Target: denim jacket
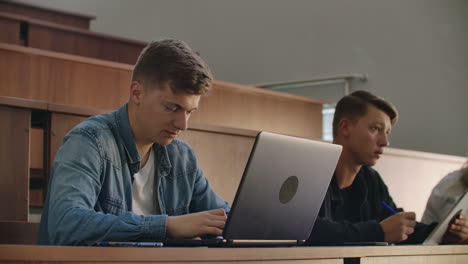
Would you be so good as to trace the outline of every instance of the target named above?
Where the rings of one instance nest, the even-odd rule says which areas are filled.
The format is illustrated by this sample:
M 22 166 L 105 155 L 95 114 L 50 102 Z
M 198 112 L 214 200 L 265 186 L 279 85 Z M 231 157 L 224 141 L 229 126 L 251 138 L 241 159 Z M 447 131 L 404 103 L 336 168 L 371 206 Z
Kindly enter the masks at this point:
M 140 159 L 129 123 L 126 104 L 119 109 L 107 114 L 92 117 L 75 127 L 65 136 L 61 146 L 57 153 L 52 169 L 48 192 L 39 230 L 39 244 L 50 245 L 90 245 L 100 241 L 128 241 L 149 240 L 158 241 L 166 238 L 166 226 L 167 216 L 179 215 L 219 208 L 229 209 L 229 205 L 214 192 L 198 166 L 196 158 L 190 147 L 183 141 L 176 139 L 170 144 L 166 146 L 154 144 L 155 164 L 156 203 L 159 211 L 158 215 L 143 216 L 132 213 L 132 189 L 133 175 L 140 170 Z

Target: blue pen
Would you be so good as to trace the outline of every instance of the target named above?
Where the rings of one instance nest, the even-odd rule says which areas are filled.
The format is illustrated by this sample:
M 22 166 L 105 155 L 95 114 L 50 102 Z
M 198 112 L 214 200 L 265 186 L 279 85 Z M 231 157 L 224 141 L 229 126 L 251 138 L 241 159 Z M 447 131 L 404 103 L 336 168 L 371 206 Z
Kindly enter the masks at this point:
M 164 243 L 160 242 L 98 242 L 94 245 L 96 246 L 113 247 L 162 247 Z
M 396 214 L 398 213 L 387 204 L 383 201 L 381 203 L 382 207 L 383 206 L 390 212 L 394 215 L 395 214 Z

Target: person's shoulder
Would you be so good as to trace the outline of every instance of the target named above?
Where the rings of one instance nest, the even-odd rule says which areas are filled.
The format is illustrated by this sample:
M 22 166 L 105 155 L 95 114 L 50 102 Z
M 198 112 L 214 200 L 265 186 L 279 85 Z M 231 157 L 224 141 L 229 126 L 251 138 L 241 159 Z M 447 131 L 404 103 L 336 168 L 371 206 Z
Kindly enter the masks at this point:
M 443 177 L 437 184 L 434 188 L 434 190 L 435 190 L 442 193 L 446 192 L 446 190 L 452 187 L 452 186 L 461 184 L 462 178 L 462 174 L 463 176 L 462 170 L 458 170 L 450 173 Z
M 113 132 L 115 124 L 112 123 L 112 118 L 109 113 L 88 118 L 71 129 L 65 137 L 63 143 L 70 142 L 75 142 L 75 144 L 82 144 L 83 147 L 87 146 L 91 146 L 98 149 L 101 155 L 105 155 L 109 156 L 109 154 L 104 154 L 112 150 L 118 149 L 115 147 L 118 141 L 115 137 L 115 133 Z
M 180 139 L 176 138 L 170 144 L 166 146 L 169 152 L 171 152 L 175 154 L 181 155 L 185 154 L 186 155 L 194 156 L 194 153 L 190 145 L 186 142 Z
M 361 169 L 360 174 L 364 177 L 366 181 L 374 184 L 385 185 L 384 181 L 383 180 L 378 171 L 368 166 L 363 166 Z
M 80 123 L 70 130 L 68 136 L 81 135 L 86 135 L 92 138 L 99 138 L 103 136 L 103 135 L 108 136 L 112 135 L 112 122 L 110 121 L 111 117 L 107 114 L 102 114 L 104 115 L 93 116 L 87 119 Z
M 460 180 L 461 179 L 463 174 L 462 171 L 463 170 L 457 170 L 450 173 L 445 176 L 439 181 L 438 185 L 449 185 Z
M 91 131 L 95 133 L 97 133 L 103 131 L 107 131 L 111 129 L 112 125 L 109 114 L 105 114 L 101 115 L 93 116 L 87 119 L 78 125 L 77 128 L 87 131 Z
M 188 172 L 197 170 L 198 164 L 197 157 L 191 148 L 189 144 L 182 140 L 178 139 L 174 139 L 169 145 L 164 146 L 167 157 L 172 165 L 176 171 L 181 171 Z M 157 150 L 158 155 L 165 153 L 160 151 L 164 148 L 162 148 L 158 147 Z

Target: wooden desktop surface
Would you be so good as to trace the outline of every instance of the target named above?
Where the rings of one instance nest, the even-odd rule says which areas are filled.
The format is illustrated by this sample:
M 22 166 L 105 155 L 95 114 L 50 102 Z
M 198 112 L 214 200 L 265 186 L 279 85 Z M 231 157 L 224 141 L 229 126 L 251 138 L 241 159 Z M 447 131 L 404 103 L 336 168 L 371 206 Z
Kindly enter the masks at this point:
M 0 262 L 7 263 L 110 263 L 140 263 L 144 262 L 161 263 L 187 262 L 214 263 L 246 262 L 251 263 L 257 262 L 292 263 L 344 263 L 343 259 L 360 259 L 360 263 L 423 263 L 427 261 L 431 263 L 468 263 L 468 246 L 398 246 L 376 247 L 307 247 L 285 248 L 161 248 L 124 248 L 49 246 L 23 245 L 0 245 Z

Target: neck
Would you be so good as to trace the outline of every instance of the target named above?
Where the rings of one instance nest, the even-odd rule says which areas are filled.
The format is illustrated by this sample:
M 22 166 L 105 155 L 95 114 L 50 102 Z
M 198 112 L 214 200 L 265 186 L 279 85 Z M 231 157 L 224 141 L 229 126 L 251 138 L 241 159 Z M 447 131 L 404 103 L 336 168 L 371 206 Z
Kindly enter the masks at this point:
M 335 171 L 335 175 L 338 185 L 339 189 L 343 189 L 348 187 L 352 185 L 356 176 L 361 169 L 362 165 L 355 162 L 352 157 L 352 154 L 347 152 L 344 147 L 341 154 Z
M 150 155 L 150 151 L 153 144 L 141 144 L 137 142 L 136 141 L 137 148 L 140 158 L 140 169 L 144 167 L 148 160 Z

